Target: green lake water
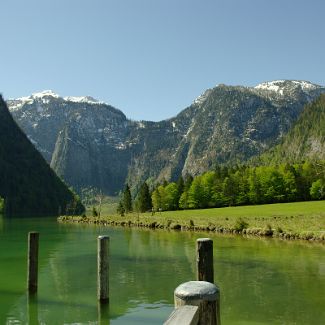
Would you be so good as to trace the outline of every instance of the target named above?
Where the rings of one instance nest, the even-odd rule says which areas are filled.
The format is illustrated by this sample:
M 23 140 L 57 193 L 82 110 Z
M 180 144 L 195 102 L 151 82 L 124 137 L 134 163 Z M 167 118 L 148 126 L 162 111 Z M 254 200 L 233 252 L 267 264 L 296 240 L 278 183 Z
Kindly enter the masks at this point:
M 173 309 L 173 291 L 181 283 L 195 279 L 195 242 L 197 238 L 210 236 L 214 241 L 214 257 L 215 281 L 221 291 L 221 312 L 222 324 L 325 324 L 325 245 L 321 244 L 225 236 L 184 232 L 151 231 L 145 230 L 58 224 L 52 219 L 16 219 L 12 220 L 0 220 L 0 324 L 162 324 Z M 110 235 L 110 305 L 105 308 L 99 308 L 96 299 L 96 257 L 97 235 Z M 27 233 L 34 230 L 40 232 L 39 288 L 37 296 L 29 298 L 26 292 L 26 273 Z

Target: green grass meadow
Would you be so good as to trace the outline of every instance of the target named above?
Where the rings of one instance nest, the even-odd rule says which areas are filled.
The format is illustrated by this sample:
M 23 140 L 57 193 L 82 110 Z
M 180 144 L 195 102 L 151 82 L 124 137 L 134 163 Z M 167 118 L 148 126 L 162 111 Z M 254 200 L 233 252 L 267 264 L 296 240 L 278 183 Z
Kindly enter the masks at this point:
M 230 230 L 235 229 L 239 221 L 242 220 L 247 224 L 246 228 L 251 230 L 258 229 L 271 229 L 275 232 L 281 233 L 298 234 L 308 233 L 315 237 L 320 237 L 325 235 L 325 201 L 310 201 L 306 202 L 284 203 L 262 205 L 246 206 L 193 210 L 186 210 L 170 211 L 151 213 L 130 213 L 123 216 L 116 215 L 111 204 L 107 204 L 102 206 L 101 220 L 107 220 L 118 223 L 131 221 L 133 223 L 141 223 L 145 226 L 154 222 L 166 228 L 173 224 L 190 227 L 191 226 L 199 227 L 222 228 Z M 116 202 L 113 206 L 116 207 Z M 88 213 L 89 218 L 91 213 Z
M 286 203 L 263 205 L 235 207 L 231 207 L 215 209 L 174 211 L 164 212 L 163 215 L 167 218 L 176 218 L 181 221 L 192 219 L 195 224 L 202 225 L 209 223 L 217 224 L 232 228 L 240 217 L 248 223 L 248 228 L 264 228 L 269 226 L 273 229 L 281 229 L 287 232 L 325 232 L 325 201 L 311 201 L 309 202 L 304 202 Z

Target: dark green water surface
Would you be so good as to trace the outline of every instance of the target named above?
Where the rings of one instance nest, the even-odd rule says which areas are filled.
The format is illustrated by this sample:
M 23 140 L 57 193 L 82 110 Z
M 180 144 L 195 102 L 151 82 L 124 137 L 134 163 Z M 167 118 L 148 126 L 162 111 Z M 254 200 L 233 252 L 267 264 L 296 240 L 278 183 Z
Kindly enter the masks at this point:
M 152 231 L 144 230 L 58 224 L 52 219 L 16 219 L 0 221 L 0 324 L 162 324 L 173 309 L 173 291 L 180 283 L 195 279 L 195 240 L 208 234 L 182 232 Z M 214 253 L 215 282 L 219 285 L 221 292 L 221 308 L 222 324 L 325 324 L 325 246 L 321 244 L 220 236 L 209 234 L 214 241 Z M 96 299 L 96 255 L 97 235 L 110 235 L 110 303 L 108 308 L 99 308 Z M 39 290 L 37 296 L 29 298 L 26 292 L 26 273 L 27 233 L 34 230 L 40 232 Z

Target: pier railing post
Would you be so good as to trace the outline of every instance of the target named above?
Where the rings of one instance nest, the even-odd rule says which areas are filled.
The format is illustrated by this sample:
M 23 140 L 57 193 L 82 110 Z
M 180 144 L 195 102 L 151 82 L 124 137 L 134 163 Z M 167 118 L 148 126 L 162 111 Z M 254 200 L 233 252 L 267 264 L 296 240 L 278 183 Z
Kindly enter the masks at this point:
M 98 236 L 98 252 L 97 261 L 98 269 L 97 267 L 98 272 L 97 281 L 97 297 L 100 302 L 104 303 L 109 301 L 109 259 L 108 255 L 109 251 L 109 236 Z
M 209 282 L 203 281 L 190 281 L 180 285 L 175 289 L 174 293 L 175 309 L 186 305 L 199 306 L 199 319 L 197 324 L 204 325 L 220 325 L 220 318 L 217 314 L 217 305 L 220 298 L 220 293 L 218 287 L 213 284 Z
M 213 240 L 209 238 L 199 238 L 196 242 L 196 250 L 197 272 L 197 280 L 200 281 L 205 281 L 209 282 L 214 283 L 214 279 L 213 258 Z
M 39 240 L 39 233 L 37 232 L 29 232 L 28 237 L 28 251 L 27 272 L 27 282 L 28 292 L 31 293 L 35 293 L 37 292 L 38 282 L 38 262 Z

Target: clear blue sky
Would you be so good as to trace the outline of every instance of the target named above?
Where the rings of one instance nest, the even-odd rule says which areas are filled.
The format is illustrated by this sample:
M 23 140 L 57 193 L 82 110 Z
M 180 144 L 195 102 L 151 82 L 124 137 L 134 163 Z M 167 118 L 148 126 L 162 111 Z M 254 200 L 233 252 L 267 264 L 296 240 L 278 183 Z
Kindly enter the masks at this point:
M 173 116 L 186 107 L 206 89 L 220 83 L 251 86 L 267 80 L 282 79 L 302 79 L 325 85 L 325 29 L 324 22 L 325 0 L 28 0 L 1 0 L 0 34 L 1 43 L 0 56 L 1 67 L 0 76 L 0 92 L 7 98 L 26 96 L 34 92 L 50 89 L 63 96 L 76 96 L 89 95 L 107 102 L 120 109 L 131 119 L 159 120 Z

